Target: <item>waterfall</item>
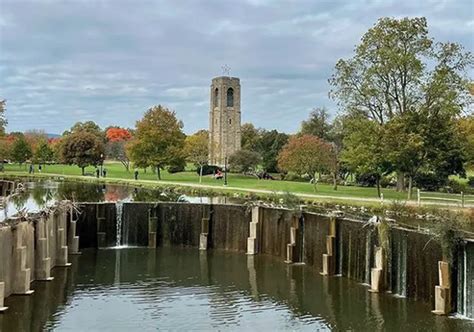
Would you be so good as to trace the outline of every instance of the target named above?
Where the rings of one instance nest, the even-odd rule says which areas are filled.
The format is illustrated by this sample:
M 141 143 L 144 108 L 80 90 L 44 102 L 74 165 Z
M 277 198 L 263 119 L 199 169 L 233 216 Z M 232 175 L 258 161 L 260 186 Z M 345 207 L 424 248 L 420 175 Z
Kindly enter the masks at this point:
M 464 317 L 471 319 L 474 319 L 474 243 L 467 242 L 463 246 L 463 248 L 459 250 L 458 259 L 458 281 L 457 304 L 457 312 Z
M 117 200 L 116 205 L 116 247 L 120 247 L 122 244 L 122 233 L 123 213 L 123 202 Z

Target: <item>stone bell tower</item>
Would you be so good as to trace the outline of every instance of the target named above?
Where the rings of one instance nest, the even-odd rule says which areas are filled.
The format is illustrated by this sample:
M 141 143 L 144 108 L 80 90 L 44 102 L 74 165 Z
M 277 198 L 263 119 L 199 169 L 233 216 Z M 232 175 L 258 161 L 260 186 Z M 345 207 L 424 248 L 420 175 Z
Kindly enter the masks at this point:
M 225 76 L 221 76 L 212 79 L 212 83 L 210 89 L 210 103 L 209 126 L 209 161 L 211 165 L 224 166 L 226 156 L 227 158 L 235 152 L 241 149 L 241 129 L 240 78 Z

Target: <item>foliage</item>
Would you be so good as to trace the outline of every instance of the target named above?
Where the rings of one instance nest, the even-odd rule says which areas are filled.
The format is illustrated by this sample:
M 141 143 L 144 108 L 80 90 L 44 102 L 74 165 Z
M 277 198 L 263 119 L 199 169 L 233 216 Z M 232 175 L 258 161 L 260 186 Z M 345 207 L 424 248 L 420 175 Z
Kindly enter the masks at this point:
M 471 114 L 460 118 L 457 122 L 458 129 L 460 136 L 464 138 L 462 141 L 464 145 L 464 153 L 466 157 L 466 161 L 469 166 L 474 166 L 474 115 Z
M 135 135 L 127 147 L 129 158 L 139 167 L 153 166 L 157 171 L 158 180 L 161 176 L 160 170 L 167 166 L 172 165 L 176 159 L 183 158 L 183 151 L 185 136 L 182 131 L 183 123 L 176 118 L 176 114 L 165 107 L 158 105 L 149 109 L 141 120 L 137 121 Z
M 5 128 L 7 124 L 7 121 L 5 116 L 6 106 L 6 100 L 0 100 L 0 136 L 4 136 L 5 134 Z
M 241 149 L 244 150 L 253 151 L 257 151 L 259 143 L 260 135 L 261 130 L 256 129 L 253 124 L 249 123 L 245 123 L 241 125 Z
M 109 142 L 121 142 L 126 141 L 132 138 L 132 134 L 131 133 L 128 129 L 117 127 L 109 127 L 105 132 L 106 137 Z
M 280 169 L 294 172 L 299 175 L 307 174 L 313 178 L 315 186 L 316 184 L 316 173 L 326 171 L 331 167 L 332 153 L 332 149 L 330 144 L 315 136 L 308 135 L 291 137 L 280 153 L 278 159 L 278 165 Z
M 355 54 L 351 59 L 338 61 L 330 81 L 333 88 L 330 94 L 351 118 L 363 119 L 367 129 L 361 127 L 349 129 L 364 130 L 368 135 L 368 144 L 362 139 L 364 135 L 349 130 L 350 139 L 344 139 L 345 160 L 354 168 L 366 168 L 373 172 L 396 171 L 399 175 L 398 180 L 402 181 L 406 172 L 410 179 L 420 171 L 426 172 L 430 171 L 445 177 L 451 174 L 463 174 L 464 152 L 456 131 L 455 119 L 471 101 L 468 90 L 469 79 L 466 74 L 473 63 L 472 54 L 464 52 L 460 45 L 453 43 L 435 43 L 428 35 L 426 18 L 405 18 L 401 19 L 383 18 L 363 36 L 360 44 L 356 47 Z M 363 152 L 363 158 L 357 157 L 357 152 Z
M 208 132 L 204 130 L 201 130 L 190 136 L 187 136 L 185 140 L 184 151 L 187 160 L 193 163 L 198 168 L 200 177 L 200 182 L 202 182 L 201 174 L 203 166 L 207 164 L 208 160 L 209 150 L 209 137 Z
M 261 158 L 259 154 L 255 152 L 246 150 L 239 150 L 232 154 L 229 158 L 229 163 L 230 167 L 234 172 L 238 172 L 243 173 L 251 171 L 255 171 L 257 166 L 260 162 Z
M 11 159 L 15 162 L 22 164 L 26 162 L 28 160 L 33 156 L 32 150 L 30 146 L 26 140 L 24 136 L 18 136 L 14 141 L 12 146 L 11 155 Z
M 34 158 L 36 162 L 43 164 L 54 161 L 54 152 L 52 148 L 49 145 L 47 140 L 42 140 L 39 144 L 35 152 Z
M 422 190 L 433 191 L 435 191 L 439 189 L 447 184 L 447 179 L 441 177 L 434 173 L 428 173 L 420 172 L 415 175 L 414 179 L 414 183 L 416 187 Z
M 258 145 L 258 151 L 262 157 L 262 168 L 268 172 L 277 172 L 278 168 L 278 163 L 277 159 L 279 154 L 282 149 L 288 142 L 289 137 L 286 133 L 281 133 L 275 130 L 269 131 L 262 131 Z
M 202 170 L 202 175 L 210 175 L 215 174 L 218 170 L 222 171 L 223 170 L 219 167 L 214 165 L 203 165 Z M 197 171 L 199 175 L 200 171 L 199 168 Z
M 302 122 L 301 125 L 300 135 L 312 135 L 318 137 L 327 141 L 331 141 L 331 124 L 329 121 L 329 114 L 326 108 L 314 108 L 309 115 L 309 119 Z
M 103 162 L 103 158 L 105 150 L 104 137 L 101 131 L 97 129 L 96 125 L 91 122 L 87 122 L 83 124 L 78 123 L 73 126 L 69 132 L 66 132 L 61 141 L 59 150 L 61 159 L 64 163 L 71 165 L 76 165 L 81 168 L 83 176 L 85 167 L 92 165 L 97 165 Z
M 106 156 L 109 158 L 120 161 L 125 168 L 127 172 L 130 170 L 130 160 L 127 155 L 126 150 L 126 145 L 128 141 L 133 137 L 130 131 L 124 128 L 116 127 L 109 127 L 106 131 L 107 144 L 106 145 Z

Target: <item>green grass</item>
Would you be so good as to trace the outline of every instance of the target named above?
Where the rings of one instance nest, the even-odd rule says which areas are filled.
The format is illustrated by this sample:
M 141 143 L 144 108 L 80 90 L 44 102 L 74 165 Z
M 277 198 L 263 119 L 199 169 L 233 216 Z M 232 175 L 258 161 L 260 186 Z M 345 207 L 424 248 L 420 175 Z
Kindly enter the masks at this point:
M 273 191 L 279 191 L 306 194 L 312 194 L 341 197 L 368 198 L 377 199 L 377 193 L 376 188 L 372 188 L 352 186 L 339 186 L 337 191 L 333 190 L 332 184 L 317 184 L 317 191 L 314 190 L 314 186 L 309 183 L 274 180 L 260 180 L 253 177 L 230 173 L 228 176 L 228 186 L 244 189 L 257 189 Z M 133 170 L 127 173 L 125 169 L 119 162 L 106 162 L 104 166 L 107 170 L 107 177 L 109 181 L 118 180 L 122 182 L 134 183 L 133 176 Z M 188 170 L 184 172 L 171 174 L 166 171 L 162 171 L 162 181 L 171 181 L 177 183 L 199 184 L 199 175 L 194 171 Z M 81 170 L 78 166 L 60 165 L 45 165 L 41 174 L 62 175 L 81 177 Z M 20 166 L 11 164 L 5 166 L 6 173 L 14 175 L 27 175 L 28 168 L 24 165 Z M 383 194 L 385 199 L 391 199 L 406 200 L 408 193 L 401 193 L 391 189 L 382 189 Z M 212 186 L 218 189 L 223 187 L 223 180 L 216 180 L 210 176 L 205 176 L 202 180 L 202 184 Z M 141 168 L 140 171 L 138 184 L 140 184 L 140 180 L 150 180 L 160 184 L 157 180 L 157 176 L 149 170 L 145 173 Z M 458 195 L 436 193 L 436 196 L 445 197 L 457 197 Z M 95 176 L 95 167 L 88 167 L 85 171 Z M 86 176 L 90 181 L 94 181 L 94 176 Z M 416 193 L 414 192 L 412 199 L 416 199 Z M 36 174 L 38 174 L 38 170 L 36 166 Z

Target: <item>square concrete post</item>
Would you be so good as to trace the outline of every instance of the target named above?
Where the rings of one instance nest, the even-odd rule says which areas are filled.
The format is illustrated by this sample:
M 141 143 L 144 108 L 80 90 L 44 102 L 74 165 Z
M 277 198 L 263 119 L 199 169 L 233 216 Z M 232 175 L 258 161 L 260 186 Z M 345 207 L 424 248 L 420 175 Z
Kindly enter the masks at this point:
M 76 232 L 77 224 L 77 220 L 74 219 L 74 211 L 73 207 L 71 207 L 69 213 L 69 218 L 70 216 L 69 222 L 68 243 L 69 254 L 72 255 L 77 255 L 82 253 L 79 250 L 79 235 L 78 237 Z
M 375 247 L 375 267 L 371 269 L 371 289 L 368 291 L 375 292 L 379 292 L 385 290 L 385 274 L 386 258 L 384 249 L 381 247 Z
M 249 236 L 247 240 L 247 255 L 256 255 L 259 251 L 259 245 L 258 240 L 260 236 L 260 226 L 261 222 L 262 214 L 261 208 L 257 206 L 252 208 L 252 213 L 251 211 L 252 218 L 249 227 Z
M 56 266 L 63 267 L 67 267 L 71 265 L 68 261 L 68 257 L 67 234 L 67 216 L 66 211 L 59 210 L 55 214 L 56 223 L 57 231 L 57 242 L 56 248 L 57 252 L 56 257 Z
M 438 315 L 448 315 L 451 311 L 451 295 L 450 272 L 450 268 L 449 263 L 441 261 L 438 262 L 439 281 L 439 285 L 435 287 L 435 308 L 432 312 Z
M 0 313 L 1 313 L 7 310 L 9 308 L 4 306 L 5 290 L 5 284 L 4 282 L 0 282 Z
M 23 245 L 22 241 L 23 233 L 23 228 L 18 225 L 13 235 L 13 259 L 12 292 L 13 294 L 24 295 L 31 295 L 34 291 L 30 289 L 31 277 L 31 269 L 27 267 L 27 248 Z
M 210 223 L 210 219 L 208 218 L 202 218 L 201 221 L 201 229 L 199 246 L 199 250 L 207 250 L 209 245 L 209 239 Z
M 326 276 L 333 276 L 336 272 L 336 257 L 335 253 L 336 237 L 336 232 L 337 222 L 335 216 L 331 216 L 329 221 L 328 230 L 329 235 L 326 238 L 326 247 L 327 253 L 323 254 L 322 267 L 322 272 L 319 274 Z
M 54 279 L 51 275 L 51 260 L 49 252 L 49 245 L 50 237 L 47 230 L 47 218 L 49 217 L 42 216 L 37 222 L 35 226 L 35 238 L 36 242 L 35 259 L 35 279 L 42 281 L 50 281 Z

